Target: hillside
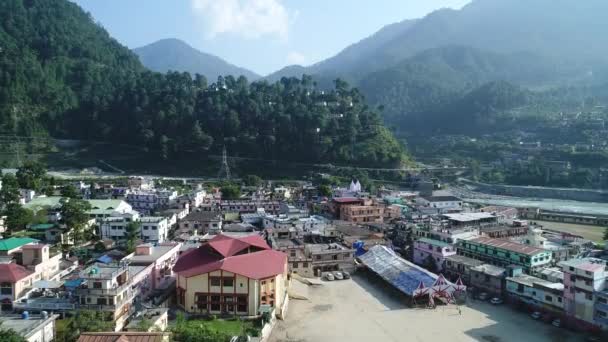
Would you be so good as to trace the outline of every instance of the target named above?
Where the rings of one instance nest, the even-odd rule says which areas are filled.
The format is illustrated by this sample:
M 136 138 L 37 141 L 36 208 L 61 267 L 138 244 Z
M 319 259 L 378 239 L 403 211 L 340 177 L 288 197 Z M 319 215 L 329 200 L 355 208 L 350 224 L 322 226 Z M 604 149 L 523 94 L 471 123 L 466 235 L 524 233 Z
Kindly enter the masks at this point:
M 192 47 L 183 41 L 176 39 L 164 39 L 133 50 L 139 57 L 144 66 L 151 70 L 164 73 L 170 71 L 187 72 L 193 75 L 198 74 L 204 75 L 208 80 L 212 81 L 217 80 L 218 76 L 223 76 L 232 75 L 236 77 L 243 76 L 252 81 L 261 77 L 249 70 L 231 64 L 216 56 L 202 52 Z
M 113 39 L 78 6 L 66 0 L 8 0 L 0 2 L 0 17 L 5 18 L 0 24 L 0 134 L 26 136 L 52 136 L 57 138 L 107 142 L 140 146 L 150 152 L 150 157 L 156 160 L 189 160 L 210 154 L 219 154 L 225 145 L 232 156 L 311 163 L 346 163 L 366 165 L 399 165 L 405 156 L 403 148 L 382 124 L 379 114 L 368 107 L 359 92 L 340 81 L 333 91 L 316 92 L 310 78 L 283 80 L 279 83 L 250 83 L 243 77 L 219 77 L 215 83 L 207 83 L 207 78 L 180 72 L 159 73 L 147 70 L 141 65 L 136 55 Z

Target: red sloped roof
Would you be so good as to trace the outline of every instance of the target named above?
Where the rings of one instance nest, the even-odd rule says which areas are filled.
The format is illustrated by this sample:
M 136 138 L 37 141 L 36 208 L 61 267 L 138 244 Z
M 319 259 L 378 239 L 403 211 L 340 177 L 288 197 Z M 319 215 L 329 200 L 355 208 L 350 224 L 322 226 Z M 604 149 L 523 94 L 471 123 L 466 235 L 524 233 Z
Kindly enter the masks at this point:
M 0 264 L 0 282 L 7 282 L 14 283 L 32 274 L 33 272 L 20 265 L 13 263 L 9 263 L 7 264 Z
M 257 247 L 263 249 L 270 249 L 270 248 L 260 235 L 253 235 L 245 237 L 239 238 L 231 237 L 223 234 L 219 234 L 209 241 L 208 245 L 225 257 L 231 256 L 251 246 Z
M 223 260 L 222 270 L 242 275 L 243 276 L 254 279 L 262 279 L 282 274 L 285 270 L 287 262 L 287 254 L 273 250 L 264 250 L 258 252 L 230 257 Z
M 173 269 L 177 273 L 182 276 L 189 277 L 207 273 L 218 270 L 222 270 L 254 279 L 261 279 L 273 276 L 284 272 L 287 261 L 287 254 L 272 250 L 260 236 L 250 236 L 243 238 L 234 238 L 220 235 L 211 240 L 208 244 L 195 249 L 188 250 L 180 256 Z M 233 254 L 251 246 L 262 249 L 262 250 L 234 256 Z

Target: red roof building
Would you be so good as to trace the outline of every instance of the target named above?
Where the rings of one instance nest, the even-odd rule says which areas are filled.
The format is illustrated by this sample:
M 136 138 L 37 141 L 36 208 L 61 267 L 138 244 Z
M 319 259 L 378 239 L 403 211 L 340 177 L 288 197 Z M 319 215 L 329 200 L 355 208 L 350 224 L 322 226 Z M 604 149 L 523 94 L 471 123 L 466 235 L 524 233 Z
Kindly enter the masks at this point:
M 259 314 L 260 305 L 267 304 L 276 308 L 279 313 L 286 295 L 288 266 L 286 254 L 271 249 L 261 236 L 255 235 L 237 238 L 220 234 L 201 247 L 189 250 L 182 254 L 173 269 L 177 276 L 177 295 L 178 303 L 186 312 L 208 314 L 223 314 L 227 313 L 245 316 L 255 316 Z
M 1 311 L 11 311 L 13 301 L 18 298 L 32 285 L 34 272 L 22 266 L 15 263 L 0 263 L 0 299 Z

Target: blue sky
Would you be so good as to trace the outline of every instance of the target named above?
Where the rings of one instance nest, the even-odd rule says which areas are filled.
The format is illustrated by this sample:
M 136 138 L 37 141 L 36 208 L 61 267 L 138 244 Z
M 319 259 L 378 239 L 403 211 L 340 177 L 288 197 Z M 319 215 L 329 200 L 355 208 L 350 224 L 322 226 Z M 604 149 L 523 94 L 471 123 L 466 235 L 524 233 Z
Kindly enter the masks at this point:
M 309 65 L 334 55 L 347 46 L 372 34 L 385 25 L 407 19 L 422 17 L 436 9 L 447 7 L 460 8 L 471 0 L 73 0 L 87 11 L 119 41 L 130 48 L 139 47 L 163 38 L 180 38 L 201 51 L 216 55 L 232 63 L 265 75 L 291 64 Z

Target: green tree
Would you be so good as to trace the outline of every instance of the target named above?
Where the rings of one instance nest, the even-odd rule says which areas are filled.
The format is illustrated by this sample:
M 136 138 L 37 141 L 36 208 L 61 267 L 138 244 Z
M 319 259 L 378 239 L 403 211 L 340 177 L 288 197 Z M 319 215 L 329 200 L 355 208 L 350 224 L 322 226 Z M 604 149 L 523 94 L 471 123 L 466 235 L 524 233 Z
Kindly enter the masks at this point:
M 61 217 L 61 223 L 66 224 L 66 230 L 71 233 L 75 243 L 81 243 L 90 239 L 91 235 L 88 229 L 87 224 L 90 218 L 87 212 L 92 208 L 89 202 L 79 199 L 62 198 L 60 201 L 61 205 L 60 213 Z
M 75 316 L 71 318 L 69 324 L 73 333 L 68 340 L 73 341 L 77 339 L 79 335 L 85 332 L 109 332 L 114 330 L 114 323 L 108 319 L 107 313 L 102 311 L 86 310 L 80 310 L 76 312 Z
M 257 186 L 261 185 L 263 180 L 258 176 L 256 175 L 245 175 L 247 176 L 243 177 L 243 181 L 244 185 L 249 186 L 257 187 Z
M 322 196 L 326 197 L 330 197 L 332 194 L 332 190 L 330 186 L 328 185 L 323 184 L 319 186 L 319 194 Z
M 34 222 L 34 215 L 32 211 L 26 208 L 23 208 L 20 204 L 16 203 L 11 203 L 6 206 L 4 213 L 7 216 L 6 223 L 7 226 L 11 232 L 18 231 L 25 229 L 27 225 Z
M 65 186 L 61 189 L 61 196 L 65 198 L 75 199 L 76 198 L 80 197 L 80 195 L 78 191 L 75 186 L 74 186 L 70 184 Z
M 605 230 L 603 238 L 605 241 L 608 241 L 608 226 Z
M 141 223 L 137 221 L 132 221 L 127 225 L 126 230 L 126 251 L 129 253 L 135 252 L 136 242 L 140 237 L 141 235 L 140 236 Z
M 11 174 L 4 174 L 1 179 L 2 181 L 2 186 L 0 189 L 0 209 L 10 203 L 14 203 L 18 202 L 20 194 L 19 193 L 19 184 L 16 177 Z
M 28 161 L 22 166 L 17 170 L 16 176 L 20 187 L 26 189 L 31 189 L 37 191 L 41 190 L 46 173 L 46 169 L 42 163 L 32 161 Z
M 222 199 L 227 200 L 232 200 L 240 198 L 241 191 L 239 186 L 237 184 L 229 183 L 225 184 L 221 187 Z
M 13 330 L 9 329 L 4 329 L 0 324 L 0 341 L 5 342 L 27 342 L 27 340 L 23 337 Z

